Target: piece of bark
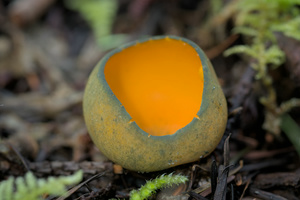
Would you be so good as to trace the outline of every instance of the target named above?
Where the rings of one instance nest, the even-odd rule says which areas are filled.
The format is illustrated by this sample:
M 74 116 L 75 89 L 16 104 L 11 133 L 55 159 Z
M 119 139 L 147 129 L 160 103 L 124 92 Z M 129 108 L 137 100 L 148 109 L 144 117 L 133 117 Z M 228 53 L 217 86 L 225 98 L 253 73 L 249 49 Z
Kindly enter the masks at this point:
M 300 187 L 300 169 L 295 172 L 281 172 L 266 174 L 261 174 L 257 176 L 254 182 L 254 184 L 258 187 L 262 189 L 266 189 L 279 186 L 284 186 L 284 187 L 288 186 L 293 187 Z

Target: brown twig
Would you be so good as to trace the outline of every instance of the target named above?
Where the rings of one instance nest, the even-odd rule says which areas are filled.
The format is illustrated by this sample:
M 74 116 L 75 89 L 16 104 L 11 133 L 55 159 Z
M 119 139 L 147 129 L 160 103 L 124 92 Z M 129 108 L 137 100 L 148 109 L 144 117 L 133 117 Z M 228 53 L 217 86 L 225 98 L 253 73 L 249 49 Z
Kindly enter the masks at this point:
M 230 36 L 223 41 L 219 44 L 218 45 L 211 48 L 205 51 L 206 54 L 209 59 L 212 59 L 223 53 L 226 49 L 236 41 L 239 37 L 239 35 L 235 34 L 234 34 Z
M 287 200 L 287 199 L 278 195 L 276 195 L 272 193 L 257 189 L 258 188 L 250 187 L 250 193 L 254 196 L 264 200 Z
M 27 171 L 30 171 L 30 169 L 27 163 L 24 158 L 19 152 L 12 144 L 8 143 L 10 147 L 11 147 L 14 152 L 18 157 L 21 161 L 23 165 Z

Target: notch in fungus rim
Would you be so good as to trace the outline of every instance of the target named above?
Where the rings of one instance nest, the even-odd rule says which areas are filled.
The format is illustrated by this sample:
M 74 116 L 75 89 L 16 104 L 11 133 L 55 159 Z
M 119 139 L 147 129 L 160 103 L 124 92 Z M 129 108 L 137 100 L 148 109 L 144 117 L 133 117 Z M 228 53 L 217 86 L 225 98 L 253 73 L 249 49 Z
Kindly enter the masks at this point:
M 132 118 L 125 108 L 113 92 L 105 78 L 104 70 L 107 62 L 114 54 L 121 52 L 125 49 L 138 44 L 153 40 L 170 39 L 181 41 L 186 43 L 194 48 L 198 55 L 202 65 L 203 75 L 203 86 L 202 97 L 201 101 L 200 108 L 197 113 L 198 118 L 195 116 L 192 121 L 182 128 L 178 129 L 175 133 L 169 135 L 157 136 L 151 135 L 138 126 L 135 121 L 131 122 L 131 125 L 136 127 L 139 131 L 138 132 L 145 136 L 153 139 L 166 140 L 170 140 L 171 138 L 175 138 L 180 136 L 182 132 L 185 132 L 185 129 L 188 129 L 201 118 L 202 113 L 206 110 L 210 102 L 205 98 L 210 92 L 207 87 L 207 81 L 209 71 L 208 66 L 208 61 L 204 53 L 197 44 L 188 39 L 176 36 L 154 36 L 154 37 L 142 39 L 140 40 L 127 43 L 116 48 L 107 54 L 101 59 L 99 71 L 97 73 L 98 79 L 100 83 L 105 85 L 104 90 L 112 97 L 111 100 L 116 102 L 119 107 L 120 105 L 124 117 L 128 118 L 128 124 Z

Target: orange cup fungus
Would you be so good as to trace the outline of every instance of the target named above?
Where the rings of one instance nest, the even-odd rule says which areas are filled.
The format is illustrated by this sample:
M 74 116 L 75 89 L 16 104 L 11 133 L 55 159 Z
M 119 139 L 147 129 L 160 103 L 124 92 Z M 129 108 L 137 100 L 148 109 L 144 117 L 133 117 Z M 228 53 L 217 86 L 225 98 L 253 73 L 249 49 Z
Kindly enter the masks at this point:
M 227 120 L 227 107 L 225 98 L 212 66 L 203 52 L 195 43 L 183 38 L 172 36 L 159 36 L 152 38 L 130 43 L 114 50 L 105 56 L 94 69 L 90 76 L 85 91 L 83 103 L 84 115 L 87 127 L 93 141 L 103 154 L 113 161 L 128 169 L 143 172 L 156 171 L 197 160 L 209 154 L 218 144 L 224 132 Z

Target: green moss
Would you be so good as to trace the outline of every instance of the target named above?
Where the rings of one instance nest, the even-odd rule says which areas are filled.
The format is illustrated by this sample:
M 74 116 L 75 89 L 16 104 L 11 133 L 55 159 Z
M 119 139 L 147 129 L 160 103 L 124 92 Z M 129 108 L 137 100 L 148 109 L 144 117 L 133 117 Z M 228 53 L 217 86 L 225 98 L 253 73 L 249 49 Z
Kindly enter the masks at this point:
M 173 186 L 174 185 L 178 185 L 186 182 L 188 179 L 186 176 L 169 174 L 170 175 L 162 175 L 153 180 L 149 181 L 143 186 L 138 190 L 135 190 L 131 191 L 130 196 L 130 200 L 142 200 L 147 199 L 152 195 L 154 194 L 156 190 L 164 188 Z
M 224 52 L 225 56 L 238 53 L 245 54 L 255 61 L 250 63 L 251 64 L 256 73 L 255 78 L 261 85 L 264 90 L 265 95 L 260 97 L 260 102 L 265 108 L 265 119 L 263 127 L 266 131 L 279 136 L 282 127 L 287 127 L 281 124 L 286 122 L 282 116 L 283 116 L 294 107 L 300 106 L 300 99 L 295 99 L 295 98 L 277 105 L 277 95 L 273 85 L 273 80 L 269 73 L 269 70 L 279 67 L 285 60 L 285 53 L 278 47 L 275 32 L 280 32 L 289 37 L 300 40 L 300 8 L 299 10 L 300 0 L 244 0 L 242 1 L 238 1 L 235 8 L 237 13 L 236 18 L 236 26 L 233 30 L 235 33 L 239 33 L 249 38 L 251 42 L 248 44 L 235 46 Z M 300 140 L 292 141 L 295 147 L 300 146 Z M 291 131 L 291 135 L 297 132 L 286 128 L 285 131 Z M 298 134 L 292 137 L 299 137 L 299 132 Z M 290 133 L 287 133 L 290 139 Z M 298 150 L 299 155 L 300 155 L 300 151 Z
M 61 177 L 50 177 L 47 179 L 39 179 L 34 176 L 32 172 L 28 172 L 24 177 L 20 177 L 16 178 L 11 177 L 7 180 L 0 183 L 0 200 L 34 200 L 43 199 L 41 195 L 53 195 L 55 196 L 64 195 L 66 191 L 65 188 L 66 186 L 76 184 L 82 180 L 83 172 L 78 170 L 74 175 Z

